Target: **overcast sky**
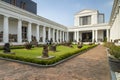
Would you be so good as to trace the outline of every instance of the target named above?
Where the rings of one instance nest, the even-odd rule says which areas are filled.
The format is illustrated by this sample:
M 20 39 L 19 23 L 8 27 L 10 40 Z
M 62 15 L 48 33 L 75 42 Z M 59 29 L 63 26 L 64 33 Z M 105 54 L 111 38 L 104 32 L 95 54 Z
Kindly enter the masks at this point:
M 100 13 L 104 13 L 105 15 L 105 21 L 108 22 L 110 17 L 113 3 L 113 0 L 32 0 L 37 3 L 37 14 L 46 18 L 54 21 L 61 24 L 68 26 L 73 26 L 74 24 L 74 14 L 84 9 L 92 9 L 99 10 Z

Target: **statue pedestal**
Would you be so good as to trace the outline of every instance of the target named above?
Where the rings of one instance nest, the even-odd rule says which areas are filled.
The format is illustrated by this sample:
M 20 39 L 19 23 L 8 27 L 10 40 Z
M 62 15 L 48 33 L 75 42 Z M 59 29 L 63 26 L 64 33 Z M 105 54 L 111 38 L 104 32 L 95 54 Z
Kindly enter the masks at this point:
M 55 56 L 43 57 L 44 56 L 39 56 L 36 58 L 41 59 L 47 59 L 45 60 L 50 59 L 51 59 L 55 57 Z

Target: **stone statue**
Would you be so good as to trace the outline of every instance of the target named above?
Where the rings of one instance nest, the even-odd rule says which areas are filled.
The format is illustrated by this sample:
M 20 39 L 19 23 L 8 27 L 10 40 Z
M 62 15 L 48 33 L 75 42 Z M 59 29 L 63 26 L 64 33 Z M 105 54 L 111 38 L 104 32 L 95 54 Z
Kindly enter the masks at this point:
M 76 47 L 81 48 L 82 48 L 83 44 L 82 42 L 78 42 L 78 46 Z
M 10 44 L 9 43 L 5 43 L 4 47 L 3 50 L 4 48 L 4 53 L 10 53 L 11 52 L 10 48 Z
M 48 52 L 48 45 L 44 45 L 43 48 L 42 55 L 43 59 L 45 57 L 49 57 Z

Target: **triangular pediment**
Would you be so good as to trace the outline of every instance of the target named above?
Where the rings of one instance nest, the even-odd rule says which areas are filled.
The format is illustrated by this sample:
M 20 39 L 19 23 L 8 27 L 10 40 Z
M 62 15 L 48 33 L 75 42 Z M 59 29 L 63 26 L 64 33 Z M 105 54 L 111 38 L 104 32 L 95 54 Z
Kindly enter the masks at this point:
M 76 13 L 77 15 L 80 14 L 88 13 L 99 12 L 97 10 L 85 9 L 83 10 L 82 10 Z

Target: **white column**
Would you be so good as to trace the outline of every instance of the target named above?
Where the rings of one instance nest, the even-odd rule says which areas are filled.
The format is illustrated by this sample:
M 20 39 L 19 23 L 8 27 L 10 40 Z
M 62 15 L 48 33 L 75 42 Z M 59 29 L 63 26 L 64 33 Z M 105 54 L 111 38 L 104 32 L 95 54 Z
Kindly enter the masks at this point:
M 92 30 L 92 42 L 96 42 L 94 41 L 95 39 L 95 32 L 96 31 Z
M 107 42 L 109 42 L 109 29 L 107 29 Z
M 79 31 L 77 31 L 77 37 L 76 38 L 78 43 L 79 41 Z
M 43 41 L 44 45 L 46 41 L 46 28 L 47 27 L 43 26 Z
M 22 21 L 20 20 L 18 20 L 18 26 L 17 35 L 17 39 L 18 43 L 22 43 Z
M 39 25 L 37 25 L 36 28 L 36 37 L 38 43 L 40 39 L 39 30 Z
M 61 37 L 62 37 L 61 30 L 60 32 L 60 44 L 62 42 Z
M 82 41 L 82 33 L 81 31 L 79 35 L 80 41 Z
M 98 41 L 98 30 L 96 30 L 96 34 L 95 39 L 97 43 Z
M 64 30 L 63 33 L 63 43 L 65 41 L 64 34 Z
M 4 16 L 3 29 L 3 41 L 4 43 L 8 43 L 9 41 L 9 21 L 7 16 Z
M 51 40 L 51 28 L 48 28 L 48 40 Z
M 31 23 L 29 21 L 28 26 L 28 35 L 27 33 L 28 37 L 28 41 L 31 42 L 32 41 L 31 36 L 32 32 L 31 27 Z
M 53 29 L 53 42 L 55 42 L 55 29 Z
M 59 42 L 58 37 L 58 30 L 56 30 L 56 38 L 57 42 Z
M 74 39 L 76 42 L 76 30 L 74 33 Z

